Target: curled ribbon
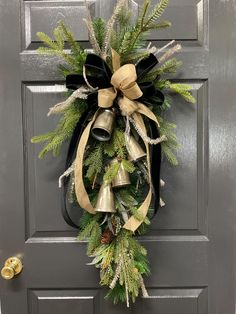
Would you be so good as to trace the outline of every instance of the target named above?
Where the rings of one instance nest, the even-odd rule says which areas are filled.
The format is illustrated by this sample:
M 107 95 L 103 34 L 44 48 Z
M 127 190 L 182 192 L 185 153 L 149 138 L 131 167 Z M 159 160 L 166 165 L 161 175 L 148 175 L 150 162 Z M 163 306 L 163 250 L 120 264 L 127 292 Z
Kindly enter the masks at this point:
M 93 92 L 92 96 L 90 96 L 93 101 L 97 96 L 97 106 L 103 108 L 109 108 L 113 106 L 114 100 L 118 97 L 118 105 L 121 111 L 122 115 L 130 117 L 134 120 L 136 125 L 141 129 L 143 134 L 147 135 L 147 131 L 144 123 L 143 116 L 145 116 L 152 121 L 151 134 L 154 129 L 158 130 L 159 124 L 155 115 L 145 103 L 152 95 L 155 98 L 154 105 L 161 105 L 164 100 L 163 94 L 154 87 L 153 83 L 148 82 L 137 84 L 138 78 L 149 72 L 158 62 L 155 56 L 151 54 L 148 58 L 141 60 L 138 65 L 128 64 L 120 66 L 120 56 L 114 51 L 112 51 L 112 62 L 114 71 L 113 76 L 106 62 L 96 55 L 88 54 L 85 67 L 88 73 L 86 78 L 91 85 L 99 89 Z M 96 213 L 90 201 L 83 182 L 83 162 L 84 154 L 91 128 L 97 116 L 98 111 L 96 111 L 91 121 L 89 121 L 82 134 L 79 140 L 75 161 L 75 191 L 78 202 L 82 208 L 93 214 Z M 147 214 L 151 202 L 153 190 L 152 179 L 153 168 L 151 163 L 150 148 L 148 143 L 144 141 L 147 155 L 147 165 L 150 185 L 148 193 L 144 201 L 137 211 L 142 220 L 138 220 L 132 215 L 123 227 L 134 232 L 141 225 Z M 84 80 L 81 75 L 73 74 L 67 76 L 67 88 L 76 89 L 82 84 L 84 84 Z M 156 191 L 158 195 L 158 205 L 159 203 L 159 184 L 156 179 Z M 159 134 L 157 130 L 155 134 Z M 89 97 L 88 104 L 90 103 Z M 95 74 L 89 74 L 94 72 Z

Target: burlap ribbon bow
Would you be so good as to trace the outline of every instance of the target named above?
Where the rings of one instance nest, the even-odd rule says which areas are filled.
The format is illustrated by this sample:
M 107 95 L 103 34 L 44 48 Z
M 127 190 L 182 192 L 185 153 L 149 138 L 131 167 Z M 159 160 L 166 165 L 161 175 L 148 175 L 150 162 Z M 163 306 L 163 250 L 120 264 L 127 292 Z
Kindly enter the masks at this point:
M 114 73 L 111 78 L 110 84 L 111 82 L 112 87 L 101 89 L 98 90 L 98 106 L 101 108 L 108 108 L 112 107 L 114 101 L 119 94 L 118 103 L 122 115 L 132 117 L 138 128 L 142 130 L 143 134 L 148 134 L 143 120 L 143 115 L 154 121 L 158 127 L 159 123 L 153 113 L 147 106 L 135 100 L 141 97 L 143 93 L 136 81 L 137 77 L 136 69 L 133 64 L 127 64 L 120 67 L 120 56 L 114 51 L 112 51 L 112 60 Z M 96 213 L 91 203 L 84 185 L 83 178 L 83 164 L 84 154 L 90 133 L 91 128 L 98 114 L 98 110 L 86 127 L 79 141 L 75 162 L 75 190 L 78 202 L 82 208 L 92 214 Z M 146 141 L 145 144 L 147 156 L 147 165 L 150 185 L 148 193 L 144 201 L 137 211 L 138 217 L 142 217 L 142 219 L 138 219 L 133 216 L 130 217 L 128 221 L 124 224 L 123 228 L 130 230 L 134 232 L 142 223 L 146 216 L 151 202 L 152 194 L 150 163 L 150 156 L 149 145 Z

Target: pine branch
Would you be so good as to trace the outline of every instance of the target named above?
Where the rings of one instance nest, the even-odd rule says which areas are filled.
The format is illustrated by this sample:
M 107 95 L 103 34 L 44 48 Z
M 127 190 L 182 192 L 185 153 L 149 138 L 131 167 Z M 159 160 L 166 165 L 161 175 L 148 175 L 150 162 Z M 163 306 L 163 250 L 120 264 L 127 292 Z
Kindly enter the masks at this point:
M 163 142 L 161 145 L 162 147 L 162 151 L 164 156 L 166 157 L 170 164 L 174 165 L 172 166 L 176 166 L 178 165 L 178 161 L 176 157 L 176 156 L 173 151 L 168 145 L 168 144 Z
M 103 177 L 103 181 L 109 184 L 110 183 L 114 180 L 117 175 L 120 168 L 121 164 L 120 162 L 115 162 L 117 163 L 112 163 L 108 168 Z
M 56 40 L 56 43 L 59 50 L 63 50 L 64 48 L 64 39 L 62 35 L 61 27 L 60 26 L 56 28 L 55 28 L 53 32 L 55 40 Z
M 60 57 L 69 65 L 73 68 L 76 68 L 77 66 L 76 60 L 70 55 L 65 52 L 64 49 L 64 40 L 63 43 L 63 48 L 61 45 L 61 40 L 58 42 L 54 40 L 52 40 L 49 36 L 42 32 L 38 32 L 37 35 L 40 39 L 47 47 L 39 47 L 37 51 L 41 54 L 55 55 Z M 58 40 L 59 36 L 63 36 L 60 26 L 54 30 L 54 35 L 56 34 Z
M 86 211 L 84 211 L 82 217 L 80 219 L 79 225 L 82 230 L 85 229 L 85 228 L 93 219 L 94 217 L 95 216 Z
M 117 17 L 116 30 L 112 32 L 111 42 L 111 46 L 115 51 L 119 52 L 121 44 L 124 38 L 124 36 L 127 30 L 131 28 L 131 21 L 130 23 L 131 13 L 129 9 L 123 7 Z
M 149 56 L 150 54 L 150 52 L 148 51 L 139 51 L 135 52 L 131 54 L 124 57 L 123 60 L 124 63 L 135 63 L 140 60 Z
M 104 20 L 101 18 L 96 18 L 92 20 L 93 26 L 93 27 L 95 35 L 96 38 L 100 48 L 102 49 L 105 37 L 106 28 L 106 24 Z
M 118 304 L 119 302 L 123 302 L 122 303 L 126 301 L 126 295 L 125 290 L 123 286 L 118 283 L 120 282 L 118 282 L 113 289 L 110 289 L 105 297 L 107 299 L 108 299 L 112 300 L 114 304 Z
M 185 84 L 180 84 L 174 83 L 169 85 L 170 90 L 174 91 L 174 92 L 179 94 L 180 95 L 188 102 L 192 103 L 196 103 L 196 99 L 194 98 L 190 92 L 192 90 L 192 86 Z
M 156 23 L 150 24 L 147 28 L 147 30 L 154 30 L 167 28 L 172 26 L 171 22 L 166 20 L 164 20 L 158 23 Z
M 81 50 L 83 50 L 79 44 L 80 43 L 77 43 L 74 37 L 72 32 L 70 30 L 65 24 L 62 20 L 60 23 L 60 25 L 61 29 L 64 35 L 65 40 L 67 41 L 70 47 L 72 52 L 75 56 L 80 54 L 81 52 Z
M 162 119 L 160 119 L 160 135 L 164 135 L 167 137 L 167 141 L 162 142 L 161 144 L 162 148 L 162 152 L 163 154 L 171 164 L 175 166 L 178 165 L 178 162 L 176 157 L 174 151 L 178 150 L 179 146 L 178 141 L 176 135 L 173 131 L 176 127 L 176 125 L 172 123 L 169 123 Z
M 54 39 L 51 39 L 49 36 L 42 32 L 38 32 L 37 35 L 40 39 L 45 45 L 47 47 L 42 47 L 38 48 L 38 53 L 46 55 L 58 56 L 64 60 L 69 68 L 68 70 L 71 72 L 82 73 L 83 64 L 85 63 L 86 54 L 79 44 L 76 42 L 72 33 L 66 25 L 62 21 L 59 26 L 54 29 Z M 72 54 L 65 53 L 65 41 L 67 41 L 71 49 Z
M 173 58 L 168 60 L 157 70 L 157 74 L 159 75 L 164 74 L 175 73 L 178 69 L 178 68 L 182 66 L 182 61 L 179 61 L 175 58 Z
M 177 60 L 176 58 L 172 58 L 172 59 L 167 60 L 163 65 L 158 68 L 154 69 L 155 70 L 151 71 L 144 76 L 140 79 L 140 82 L 155 81 L 160 75 L 167 74 L 176 73 L 179 68 L 182 64 L 182 62 Z M 163 80 L 161 80 L 155 84 L 159 84 L 159 86 L 156 87 L 160 87 L 160 83 L 163 83 Z M 167 80 L 168 87 L 170 85 Z
M 102 231 L 98 221 L 101 217 L 100 214 L 95 214 L 97 215 L 92 215 L 92 217 L 87 216 L 86 219 L 84 215 L 85 222 L 84 220 L 83 223 L 83 228 L 81 232 L 79 234 L 77 238 L 78 241 L 87 240 L 88 240 L 87 249 L 87 254 L 90 256 L 95 250 L 97 248 L 100 246 Z M 80 224 L 81 226 L 81 222 L 80 220 Z
M 97 222 L 94 222 L 93 227 L 91 231 L 90 236 L 88 240 L 87 251 L 87 255 L 90 256 L 94 251 L 101 243 L 101 240 L 102 232 L 101 228 Z
M 127 172 L 132 173 L 135 171 L 135 167 L 133 163 L 130 161 L 123 159 L 121 162 L 124 168 Z
M 132 212 L 131 213 L 135 218 L 136 219 L 141 222 L 144 222 L 145 216 L 144 218 L 143 214 L 138 212 L 137 209 L 139 208 L 135 207 L 131 207 L 128 209 Z
M 62 145 L 66 140 L 70 139 L 73 133 L 75 127 L 87 105 L 85 101 L 81 100 L 77 100 L 77 101 L 64 111 L 62 116 L 55 130 L 46 134 L 41 135 L 33 137 L 31 140 L 32 143 L 47 142 L 39 154 L 39 158 L 44 158 L 51 150 L 54 156 L 58 156 Z
M 145 26 L 146 28 L 153 24 L 157 19 L 161 17 L 165 10 L 169 2 L 169 0 L 160 0 L 159 2 L 154 8 L 147 19 L 144 24 L 144 28 Z
M 59 63 L 58 68 L 60 73 L 61 73 L 64 78 L 66 78 L 66 76 L 72 73 L 72 69 L 67 66 L 60 64 Z
M 139 15 L 137 22 L 137 26 L 140 28 L 144 25 L 144 21 L 150 5 L 151 4 L 151 0 L 145 0 L 142 8 Z
M 92 219 L 84 228 L 79 234 L 77 237 L 77 240 L 80 241 L 86 240 L 86 239 L 90 237 L 92 230 L 93 229 L 95 224 L 97 223 L 96 219 Z
M 110 283 L 114 275 L 114 272 L 112 266 L 110 265 L 112 264 L 108 265 L 105 269 L 101 268 L 100 273 L 100 284 L 102 285 L 109 286 Z
M 98 174 L 102 172 L 103 168 L 103 143 L 99 142 L 100 143 L 97 143 L 95 147 L 91 150 L 90 151 L 84 162 L 84 166 L 88 167 L 87 169 L 86 176 L 92 183 L 94 178 L 97 174 Z
M 168 89 L 170 86 L 171 82 L 169 80 L 165 79 L 159 79 L 154 82 L 156 88 L 161 90 Z
M 115 156 L 125 159 L 127 152 L 126 153 L 126 148 L 124 136 L 124 132 L 120 129 L 119 128 L 115 128 L 115 129 L 113 132 L 111 140 L 109 142 L 105 142 L 104 145 L 104 153 L 108 155 L 109 157 L 113 157 Z
M 133 207 L 138 205 L 138 203 L 136 199 L 134 197 L 130 192 L 129 190 L 125 189 L 121 189 L 117 192 L 116 192 L 119 196 L 123 203 L 128 208 Z
M 170 26 L 170 22 L 166 21 L 163 21 L 157 24 L 156 21 L 163 13 L 168 3 L 168 0 L 162 0 L 158 3 L 147 17 L 148 12 L 151 1 L 150 0 L 146 0 L 144 3 L 138 18 L 136 25 L 128 29 L 125 33 L 122 41 L 120 45 L 119 53 L 121 54 L 122 60 L 128 55 L 134 51 L 140 48 L 143 42 L 143 37 L 151 30 L 164 28 Z
M 114 260 L 118 265 L 120 261 L 122 262 L 121 266 L 121 270 L 119 278 L 119 284 L 125 288 L 126 294 L 126 299 L 127 307 L 129 304 L 129 297 L 131 297 L 134 303 L 135 298 L 139 295 L 140 283 L 139 277 L 140 275 L 137 268 L 135 267 L 135 263 L 133 255 L 128 253 L 131 251 L 130 242 L 131 237 L 132 239 L 132 235 L 130 232 L 126 232 L 126 230 L 122 230 L 118 235 L 116 239 L 115 253 Z

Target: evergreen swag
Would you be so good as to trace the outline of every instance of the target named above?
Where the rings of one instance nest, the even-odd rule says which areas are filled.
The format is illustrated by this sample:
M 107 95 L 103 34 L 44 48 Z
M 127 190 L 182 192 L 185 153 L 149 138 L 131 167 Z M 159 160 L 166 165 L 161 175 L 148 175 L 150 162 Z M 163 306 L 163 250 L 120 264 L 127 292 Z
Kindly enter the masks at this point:
M 120 302 L 126 302 L 128 307 L 130 298 L 133 303 L 141 290 L 144 297 L 148 295 L 142 277 L 150 273 L 146 250 L 135 238 L 133 232 L 122 228 L 125 221 L 132 215 L 143 224 L 136 231 L 136 235 L 145 233 L 150 222 L 149 217 L 153 211 L 150 207 L 148 217 L 143 217 L 137 210 L 144 200 L 147 183 L 145 179 L 145 166 L 127 160 L 128 154 L 124 135 L 125 127 L 124 119 L 119 115 L 111 139 L 107 142 L 99 142 L 90 135 L 84 158 L 84 182 L 93 206 L 96 202 L 101 182 L 111 183 L 115 178 L 121 166 L 129 173 L 131 178 L 131 186 L 114 190 L 116 212 L 111 214 L 98 212 L 94 215 L 84 210 L 80 223 L 81 231 L 77 240 L 87 240 L 87 255 L 93 259 L 90 264 L 100 269 L 100 284 L 109 287 L 107 298 L 112 299 L 114 303 Z M 166 76 L 176 72 L 181 65 L 180 61 L 171 56 L 180 49 L 180 45 L 158 50 L 150 45 L 146 48 L 145 36 L 152 30 L 166 28 L 172 24 L 168 21 L 159 21 L 168 3 L 168 0 L 161 0 L 153 6 L 150 0 L 144 0 L 143 6 L 135 23 L 131 22 L 131 13 L 128 9 L 126 0 L 119 0 L 108 23 L 99 17 L 92 20 L 88 9 L 88 16 L 85 22 L 87 26 L 90 40 L 94 53 L 102 57 L 112 68 L 111 47 L 120 55 L 122 65 L 128 63 L 135 63 L 151 53 L 160 54 L 158 66 L 146 74 L 140 81 L 152 81 L 166 96 L 162 106 L 153 106 L 150 100 L 150 105 L 160 125 L 159 129 L 160 135 L 165 137 L 165 141 L 161 142 L 163 158 L 167 158 L 172 165 L 178 165 L 174 152 L 179 147 L 174 130 L 176 126 L 164 119 L 164 114 L 171 106 L 171 100 L 170 93 L 177 93 L 189 102 L 194 103 L 196 99 L 190 94 L 191 86 L 171 82 Z M 71 137 L 78 121 L 83 113 L 87 109 L 86 92 L 86 87 L 76 96 L 69 92 L 68 96 L 70 100 L 53 107 L 49 113 L 57 113 L 62 115 L 58 125 L 54 131 L 31 138 L 33 143 L 43 142 L 45 144 L 39 155 L 42 159 L 50 151 L 55 155 L 59 155 L 62 144 Z M 39 48 L 39 53 L 59 56 L 64 62 L 58 67 L 64 77 L 73 73 L 82 74 L 87 52 L 75 40 L 70 31 L 62 21 L 54 31 L 54 39 L 41 32 L 37 35 L 46 46 Z M 71 190 L 74 185 L 74 168 L 72 164 L 71 171 L 64 175 L 70 175 Z M 116 157 L 119 163 L 110 164 L 110 160 Z M 69 45 L 70 53 L 65 52 Z

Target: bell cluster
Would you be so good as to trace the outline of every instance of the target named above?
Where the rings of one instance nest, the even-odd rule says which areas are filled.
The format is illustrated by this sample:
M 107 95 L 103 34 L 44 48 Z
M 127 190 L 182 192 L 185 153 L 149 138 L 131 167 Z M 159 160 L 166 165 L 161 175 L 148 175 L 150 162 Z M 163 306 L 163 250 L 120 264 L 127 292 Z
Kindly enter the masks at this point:
M 100 188 L 98 195 L 97 202 L 95 207 L 95 211 L 99 212 L 112 213 L 116 213 L 114 196 L 113 189 L 116 189 L 127 186 L 131 184 L 130 176 L 121 162 L 118 172 L 116 176 L 111 183 L 103 182 Z M 115 112 L 111 109 L 101 109 L 93 125 L 91 132 L 92 136 L 97 140 L 105 142 L 110 140 L 113 131 L 115 119 Z M 129 160 L 133 162 L 137 162 L 146 157 L 146 153 L 140 145 L 131 134 L 126 140 L 126 145 L 128 153 Z M 112 164 L 120 162 L 116 157 L 109 163 Z

